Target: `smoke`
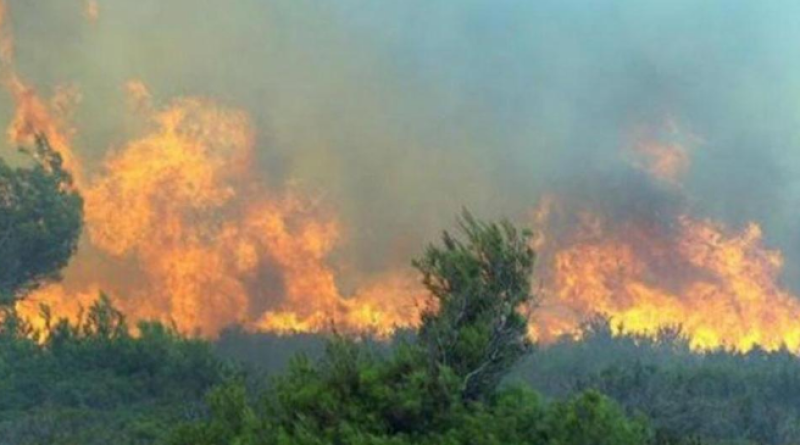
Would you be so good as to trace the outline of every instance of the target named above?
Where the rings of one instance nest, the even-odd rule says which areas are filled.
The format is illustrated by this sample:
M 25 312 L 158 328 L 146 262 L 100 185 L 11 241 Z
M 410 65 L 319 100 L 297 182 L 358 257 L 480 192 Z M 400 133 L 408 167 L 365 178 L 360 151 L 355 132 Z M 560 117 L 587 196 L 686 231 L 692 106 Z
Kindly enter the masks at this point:
M 200 96 L 249 115 L 259 179 L 267 188 L 300 190 L 334 210 L 340 223 L 340 242 L 331 254 L 340 286 L 347 293 L 385 272 L 402 267 L 465 205 L 483 217 L 508 216 L 523 222 L 543 195 L 554 192 L 578 194 L 613 209 L 612 216 L 639 212 L 652 220 L 679 207 L 742 229 L 749 221 L 762 224 L 766 245 L 782 249 L 786 260 L 784 279 L 800 287 L 800 239 L 797 234 L 800 161 L 797 102 L 800 97 L 800 12 L 793 2 L 670 1 L 523 1 L 501 0 L 370 2 L 362 0 L 238 0 L 37 1 L 9 0 L 17 70 L 41 90 L 54 94 L 56 85 L 74 85 L 83 98 L 73 117 L 73 144 L 88 173 L 100 171 L 108 153 L 122 149 L 141 132 L 141 122 L 130 117 L 130 80 L 142 81 L 156 106 L 166 106 L 176 97 Z M 687 149 L 666 164 L 674 180 L 653 183 L 647 157 L 674 146 Z M 663 145 L 661 151 L 632 153 L 644 136 Z M 0 119 L 10 122 L 14 105 L 8 99 L 0 103 Z

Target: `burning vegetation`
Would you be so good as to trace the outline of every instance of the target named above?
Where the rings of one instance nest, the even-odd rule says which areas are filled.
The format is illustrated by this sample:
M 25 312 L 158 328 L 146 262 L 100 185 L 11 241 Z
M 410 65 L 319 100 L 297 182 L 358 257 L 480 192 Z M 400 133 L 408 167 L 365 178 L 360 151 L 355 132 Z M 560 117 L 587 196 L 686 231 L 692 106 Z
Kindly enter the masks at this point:
M 637 140 L 628 154 L 634 169 L 644 172 L 644 176 L 631 175 L 632 181 L 621 188 L 603 188 L 604 198 L 585 194 L 547 196 L 534 213 L 534 223 L 543 234 L 537 243 L 543 259 L 540 269 L 546 301 L 532 328 L 535 336 L 547 341 L 564 334 L 580 336 L 582 326 L 593 313 L 607 319 L 616 332 L 654 336 L 664 329 L 679 330 L 695 349 L 730 348 L 744 352 L 758 346 L 773 351 L 785 347 L 794 351 L 800 350 L 800 300 L 780 283 L 784 261 L 781 252 L 765 246 L 761 227 L 755 221 L 737 229 L 708 218 L 693 216 L 693 210 L 681 186 L 681 179 L 690 167 L 687 147 L 676 141 L 681 135 L 674 123 L 667 123 L 666 142 L 662 140 Z
M 417 325 L 426 300 L 414 278 L 403 272 L 388 273 L 352 295 L 342 294 L 330 256 L 340 241 L 340 227 L 335 215 L 325 204 L 289 189 L 277 192 L 269 188 L 253 167 L 254 134 L 246 113 L 221 107 L 205 99 L 178 99 L 162 109 L 147 105 L 150 124 L 145 135 L 110 153 L 99 173 L 79 184 L 86 203 L 87 238 L 65 282 L 36 292 L 23 305 L 26 313 L 34 317 L 40 302 L 52 306 L 56 314 L 76 316 L 102 289 L 116 297 L 119 305 L 134 319 L 159 318 L 173 322 L 180 330 L 212 336 L 228 324 L 239 323 L 252 329 L 280 332 L 313 332 L 333 328 L 386 336 L 398 328 Z M 693 217 L 685 204 L 656 205 L 639 212 L 612 212 L 601 204 L 551 194 L 543 200 L 534 217 L 539 236 L 534 245 L 540 252 L 540 289 L 546 299 L 531 325 L 532 335 L 546 342 L 560 335 L 580 335 L 580 326 L 595 315 L 607 316 L 619 332 L 653 334 L 664 328 L 681 328 L 695 348 L 800 348 L 800 302 L 779 283 L 783 262 L 781 252 L 765 247 L 761 230 L 755 222 L 736 231 L 714 220 Z M 637 167 L 648 173 L 647 181 L 675 185 L 681 170 L 688 168 L 685 150 L 677 145 L 637 145 Z M 45 119 L 50 115 L 31 90 L 27 91 L 13 128 L 40 127 L 58 136 L 62 124 Z M 138 82 L 131 102 L 149 101 L 150 93 Z M 61 150 L 70 154 L 64 138 L 55 138 Z M 76 172 L 82 171 L 76 157 L 71 157 Z M 11 131 L 16 139 L 25 132 Z
M 564 333 L 577 335 L 587 316 L 594 313 L 607 317 L 618 332 L 655 335 L 662 328 L 678 328 L 689 337 L 692 346 L 700 349 L 724 347 L 747 351 L 757 345 L 770 350 L 786 347 L 796 351 L 800 345 L 800 334 L 797 321 L 800 316 L 800 304 L 795 296 L 779 284 L 783 261 L 780 252 L 765 248 L 760 227 L 755 222 L 736 232 L 712 220 L 692 218 L 686 215 L 673 215 L 666 221 L 615 221 L 602 214 L 578 211 L 579 215 L 566 230 L 543 246 L 548 263 L 542 265 L 547 301 L 532 329 L 545 340 Z M 570 217 L 569 210 L 562 207 L 553 210 L 558 216 L 550 217 L 556 220 Z
M 4 6 L 1 2 L 0 57 L 3 81 L 17 108 L 7 134 L 13 144 L 29 144 L 38 132 L 46 135 L 75 179 L 74 185 L 85 199 L 86 235 L 64 282 L 38 290 L 18 305 L 22 313 L 38 323 L 39 304 L 49 305 L 55 314 L 75 318 L 104 290 L 132 320 L 154 318 L 171 322 L 183 332 L 213 336 L 227 325 L 238 323 L 254 330 L 281 332 L 314 332 L 333 328 L 386 336 L 400 328 L 417 326 L 427 302 L 418 280 L 406 269 L 378 273 L 352 293 L 341 290 L 335 253 L 343 242 L 341 222 L 332 205 L 293 188 L 272 186 L 256 166 L 255 131 L 247 112 L 219 105 L 207 98 L 179 98 L 160 105 L 142 81 L 126 83 L 131 112 L 146 122 L 138 136 L 110 152 L 100 168 L 89 172 L 71 142 L 78 130 L 71 125 L 70 114 L 82 95 L 76 87 L 57 87 L 53 98 L 47 102 L 18 74 L 14 61 L 14 45 Z M 745 351 L 754 347 L 800 349 L 800 300 L 781 284 L 782 252 L 766 246 L 757 222 L 736 229 L 694 213 L 682 195 L 681 181 L 690 169 L 690 150 L 680 141 L 637 136 L 632 148 L 620 156 L 653 187 L 668 190 L 678 204 L 648 206 L 645 212 L 618 212 L 615 204 L 556 193 L 543 198 L 534 212 L 540 278 L 535 290 L 543 294 L 543 303 L 530 325 L 531 335 L 545 342 L 561 335 L 580 335 L 581 325 L 596 315 L 607 317 L 620 333 L 654 334 L 664 328 L 680 327 L 695 348 L 727 347 Z M 85 15 L 94 22 L 98 16 L 97 1 L 86 1 Z M 676 124 L 666 125 L 668 135 L 678 132 Z
M 81 304 L 99 288 L 121 297 L 119 303 L 133 319 L 159 318 L 174 322 L 181 331 L 212 335 L 232 323 L 281 332 L 322 330 L 334 326 L 344 330 L 371 332 L 382 335 L 415 322 L 414 294 L 402 278 L 391 278 L 345 299 L 337 287 L 334 270 L 326 261 L 339 239 L 338 223 L 318 202 L 289 190 L 277 194 L 265 187 L 252 169 L 253 136 L 247 116 L 242 112 L 224 109 L 202 99 L 183 99 L 151 115 L 151 132 L 109 156 L 101 173 L 82 190 L 86 201 L 87 241 L 83 254 L 78 255 L 73 269 L 87 272 L 84 278 L 32 294 L 29 301 L 49 304 L 59 313 L 78 315 Z

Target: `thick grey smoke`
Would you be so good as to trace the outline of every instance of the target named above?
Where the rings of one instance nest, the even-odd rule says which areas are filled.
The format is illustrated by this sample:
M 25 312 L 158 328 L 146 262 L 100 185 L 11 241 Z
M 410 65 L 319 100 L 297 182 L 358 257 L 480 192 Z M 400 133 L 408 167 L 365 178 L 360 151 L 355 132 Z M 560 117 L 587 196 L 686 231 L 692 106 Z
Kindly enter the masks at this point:
M 353 268 L 369 273 L 408 260 L 439 228 L 448 226 L 462 205 L 481 215 L 524 218 L 544 191 L 578 188 L 615 192 L 641 181 L 621 155 L 635 128 L 661 126 L 670 120 L 692 138 L 692 163 L 683 188 L 697 214 L 722 218 L 734 226 L 750 220 L 763 223 L 768 241 L 786 252 L 791 276 L 797 276 L 800 240 L 797 236 L 800 158 L 800 7 L 796 2 L 693 1 L 435 0 L 376 1 L 356 0 L 100 0 L 98 21 L 87 22 L 79 0 L 10 0 L 21 72 L 41 86 L 72 82 L 81 88 L 84 98 L 76 116 L 81 154 L 98 162 L 109 147 L 119 146 L 128 137 L 122 84 L 136 78 L 150 86 L 157 101 L 181 95 L 201 95 L 250 112 L 258 129 L 259 163 L 276 187 L 291 181 L 323 197 L 343 218 Z

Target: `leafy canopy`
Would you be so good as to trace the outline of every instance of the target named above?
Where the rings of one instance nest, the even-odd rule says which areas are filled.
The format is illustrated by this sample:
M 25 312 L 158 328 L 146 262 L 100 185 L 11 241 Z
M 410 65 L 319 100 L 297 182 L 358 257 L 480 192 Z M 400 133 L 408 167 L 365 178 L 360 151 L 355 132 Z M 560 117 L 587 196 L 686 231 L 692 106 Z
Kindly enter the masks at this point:
M 71 176 L 63 167 L 61 156 L 51 148 L 44 136 L 38 136 L 34 150 L 22 150 L 34 159 L 33 167 L 13 168 L 0 158 L 0 305 L 9 303 L 23 296 L 45 282 L 58 279 L 60 271 L 65 267 L 76 248 L 82 228 L 83 205 L 81 196 L 73 189 Z

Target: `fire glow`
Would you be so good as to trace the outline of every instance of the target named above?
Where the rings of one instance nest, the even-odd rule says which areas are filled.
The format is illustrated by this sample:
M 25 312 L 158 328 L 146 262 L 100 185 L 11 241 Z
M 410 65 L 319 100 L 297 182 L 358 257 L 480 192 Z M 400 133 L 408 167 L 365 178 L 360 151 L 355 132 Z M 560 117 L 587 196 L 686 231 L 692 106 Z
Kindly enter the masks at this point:
M 545 341 L 561 334 L 576 334 L 589 313 L 603 314 L 618 332 L 654 335 L 662 328 L 679 328 L 689 339 L 692 347 L 699 349 L 727 347 L 745 351 L 757 346 L 773 351 L 784 346 L 792 350 L 800 349 L 800 301 L 778 284 L 783 262 L 780 252 L 764 248 L 760 226 L 751 224 L 738 231 L 731 231 L 715 221 L 694 219 L 686 215 L 675 216 L 669 226 L 645 224 L 636 221 L 610 222 L 601 215 L 583 214 L 571 229 L 542 247 L 548 261 L 543 268 L 547 299 L 532 330 Z M 554 204 L 553 213 L 569 211 Z
M 107 158 L 103 170 L 83 189 L 88 243 L 75 259 L 74 270 L 102 269 L 105 273 L 91 276 L 90 289 L 102 289 L 123 296 L 118 303 L 132 319 L 159 318 L 173 322 L 182 331 L 213 335 L 227 325 L 235 323 L 278 332 L 323 330 L 334 325 L 344 330 L 385 335 L 395 328 L 412 324 L 416 318 L 410 293 L 392 289 L 408 287 L 402 278 L 393 277 L 345 299 L 339 290 L 327 258 L 340 237 L 337 220 L 312 200 L 289 190 L 278 194 L 265 188 L 251 167 L 254 142 L 248 118 L 244 112 L 225 109 L 200 99 L 181 99 L 150 116 L 151 131 Z M 29 300 L 48 303 L 59 313 L 77 314 L 85 298 L 76 298 L 57 284 L 32 295 Z M 90 266 L 102 258 L 103 265 Z M 135 284 L 126 281 L 138 276 Z
M 52 100 L 46 101 L 15 71 L 12 38 L 4 5 L 0 2 L 0 57 L 3 81 L 17 108 L 7 134 L 12 144 L 29 144 L 37 131 L 47 135 L 54 148 L 62 154 L 85 200 L 86 235 L 63 283 L 43 287 L 18 305 L 21 312 L 40 325 L 39 304 L 51 305 L 54 315 L 75 318 L 104 290 L 132 321 L 152 318 L 170 322 L 183 332 L 212 336 L 236 322 L 250 329 L 280 333 L 324 331 L 331 328 L 387 336 L 397 329 L 417 325 L 425 296 L 413 274 L 405 269 L 378 274 L 352 294 L 341 291 L 332 254 L 342 242 L 342 224 L 329 206 L 288 186 L 276 191 L 255 166 L 255 132 L 247 112 L 222 106 L 207 98 L 181 98 L 158 104 L 142 81 L 132 81 L 122 87 L 128 94 L 130 112 L 146 123 L 141 134 L 109 153 L 99 171 L 87 171 L 71 144 L 77 129 L 71 128 L 69 114 L 82 95 L 76 88 L 58 87 Z M 765 247 L 761 228 L 755 223 L 736 229 L 679 209 L 658 219 L 610 216 L 605 208 L 556 194 L 543 198 L 530 222 L 539 233 L 536 242 L 544 302 L 532 320 L 531 334 L 544 342 L 562 335 L 579 335 L 581 324 L 598 313 L 607 317 L 618 331 L 654 335 L 660 328 L 680 326 L 696 349 L 727 347 L 745 351 L 755 347 L 800 349 L 800 300 L 779 284 L 784 261 L 779 251 Z M 690 153 L 680 142 L 663 143 L 639 140 L 626 156 L 653 181 L 677 189 L 690 167 Z M 86 1 L 86 16 L 94 22 L 98 17 L 97 1 Z

